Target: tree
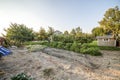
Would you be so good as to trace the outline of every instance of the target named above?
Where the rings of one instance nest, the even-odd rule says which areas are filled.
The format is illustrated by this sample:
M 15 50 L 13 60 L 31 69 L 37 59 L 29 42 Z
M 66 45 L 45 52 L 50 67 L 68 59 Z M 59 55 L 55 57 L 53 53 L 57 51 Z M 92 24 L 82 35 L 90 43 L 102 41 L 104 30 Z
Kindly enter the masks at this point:
M 103 36 L 105 32 L 103 28 L 101 27 L 96 27 L 92 29 L 92 34 L 94 37 L 99 36 Z
M 47 27 L 49 28 L 48 31 L 48 36 L 50 36 L 54 34 L 54 29 L 51 27 Z
M 79 27 L 78 27 L 74 30 L 76 30 L 76 36 L 74 37 L 78 38 L 82 36 L 82 29 Z
M 54 29 L 52 27 L 48 27 L 49 29 L 48 30 L 48 34 L 47 32 L 48 36 L 48 41 L 50 41 L 48 42 L 53 41 L 53 39 Z
M 82 33 L 82 29 L 79 27 L 76 28 L 76 33 L 79 33 L 77 34 Z
M 104 15 L 104 18 L 98 23 L 102 26 L 103 26 L 106 31 L 111 32 L 113 36 L 117 39 L 120 29 L 120 11 L 117 5 L 115 8 L 111 8 L 106 11 Z
M 69 33 L 66 29 L 66 31 L 64 31 L 64 35 L 69 35 Z
M 30 41 L 34 39 L 34 34 L 33 30 L 27 27 L 23 24 L 11 23 L 9 28 L 5 29 L 4 29 L 6 33 L 5 37 L 9 40 L 12 41 L 20 41 L 21 42 Z
M 76 33 L 75 29 L 72 29 L 70 33 L 70 35 L 75 36 L 76 34 Z
M 47 38 L 47 34 L 44 28 L 42 27 L 40 27 L 40 29 L 38 33 L 38 39 L 41 40 L 46 40 Z

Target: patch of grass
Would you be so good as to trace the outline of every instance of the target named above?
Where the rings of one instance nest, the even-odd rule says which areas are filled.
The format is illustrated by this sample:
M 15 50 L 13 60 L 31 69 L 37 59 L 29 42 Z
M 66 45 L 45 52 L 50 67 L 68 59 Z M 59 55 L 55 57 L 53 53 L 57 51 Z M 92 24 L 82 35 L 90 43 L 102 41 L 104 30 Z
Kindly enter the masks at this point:
M 34 52 L 43 50 L 43 49 L 47 47 L 43 45 L 29 45 L 27 46 L 26 46 L 29 51 Z
M 29 42 L 25 42 L 24 45 L 48 45 L 48 41 L 27 41 Z
M 120 51 L 120 48 L 119 47 L 115 47 L 105 46 L 97 46 L 101 49 L 99 50 L 107 50 L 116 51 Z
M 24 73 L 21 73 L 17 75 L 12 77 L 11 80 L 32 80 L 34 79 Z
M 54 72 L 52 68 L 47 68 L 49 69 L 45 69 L 43 70 L 43 74 L 45 77 L 49 77 L 54 74 Z

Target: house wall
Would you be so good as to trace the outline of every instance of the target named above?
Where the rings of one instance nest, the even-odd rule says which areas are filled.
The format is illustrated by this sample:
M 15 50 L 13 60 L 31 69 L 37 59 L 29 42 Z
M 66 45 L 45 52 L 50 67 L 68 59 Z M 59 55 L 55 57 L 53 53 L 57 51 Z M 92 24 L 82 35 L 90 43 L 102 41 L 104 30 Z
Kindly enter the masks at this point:
M 98 39 L 98 46 L 116 46 L 116 40 L 112 39 Z

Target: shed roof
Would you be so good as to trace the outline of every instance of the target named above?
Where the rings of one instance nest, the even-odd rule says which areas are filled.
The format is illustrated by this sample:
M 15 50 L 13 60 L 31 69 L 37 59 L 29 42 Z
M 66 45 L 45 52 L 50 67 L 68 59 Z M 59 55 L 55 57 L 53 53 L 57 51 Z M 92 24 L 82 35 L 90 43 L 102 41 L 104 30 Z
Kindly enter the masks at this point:
M 112 35 L 108 35 L 104 36 L 98 36 L 95 38 L 99 39 L 102 38 L 103 39 L 114 38 Z

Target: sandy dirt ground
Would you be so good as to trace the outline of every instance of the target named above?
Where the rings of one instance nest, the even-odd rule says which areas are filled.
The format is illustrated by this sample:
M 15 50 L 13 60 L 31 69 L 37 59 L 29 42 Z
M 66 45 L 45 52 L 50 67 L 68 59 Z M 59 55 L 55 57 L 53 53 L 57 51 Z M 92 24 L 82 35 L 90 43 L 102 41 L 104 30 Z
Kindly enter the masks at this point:
M 98 57 L 93 56 L 80 54 L 64 50 L 57 49 L 53 48 L 46 48 L 43 50 L 36 52 L 30 52 L 25 48 L 19 48 L 15 49 L 11 49 L 13 53 L 7 56 L 3 57 L 2 58 L 0 61 L 0 80 L 10 80 L 10 77 L 23 72 L 30 76 L 36 80 L 120 80 L 120 51 L 101 51 L 103 55 L 104 56 L 96 56 Z

